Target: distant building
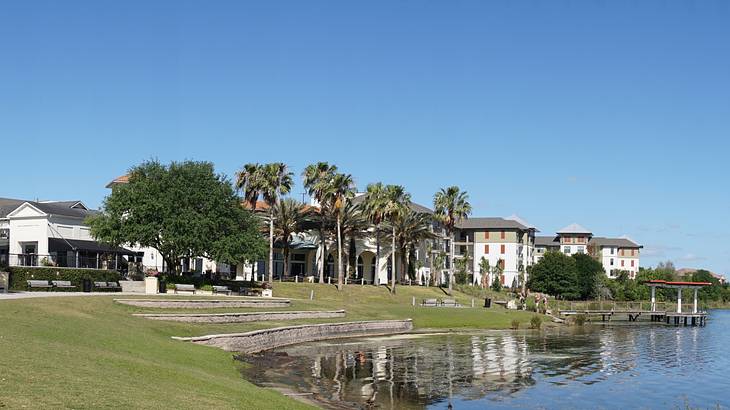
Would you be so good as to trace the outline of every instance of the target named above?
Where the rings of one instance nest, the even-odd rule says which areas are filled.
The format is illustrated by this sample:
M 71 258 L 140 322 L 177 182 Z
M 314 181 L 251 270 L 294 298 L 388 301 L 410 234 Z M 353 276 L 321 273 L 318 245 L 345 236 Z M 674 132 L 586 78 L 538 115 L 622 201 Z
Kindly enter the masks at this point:
M 619 272 L 626 271 L 631 278 L 635 278 L 640 266 L 640 251 L 643 247 L 627 237 L 614 238 L 600 237 L 595 237 L 591 231 L 579 225 L 574 223 L 558 231 L 555 236 L 538 236 L 535 240 L 536 255 L 535 262 L 539 261 L 547 251 L 558 251 L 568 255 L 583 253 L 589 254 L 600 261 L 608 277 L 613 278 L 617 277 Z
M 686 278 L 684 279 L 692 278 L 690 277 L 700 269 L 693 268 L 683 268 L 675 271 L 676 275 L 680 278 Z M 710 274 L 722 284 L 723 284 L 727 281 L 723 275 L 708 271 Z

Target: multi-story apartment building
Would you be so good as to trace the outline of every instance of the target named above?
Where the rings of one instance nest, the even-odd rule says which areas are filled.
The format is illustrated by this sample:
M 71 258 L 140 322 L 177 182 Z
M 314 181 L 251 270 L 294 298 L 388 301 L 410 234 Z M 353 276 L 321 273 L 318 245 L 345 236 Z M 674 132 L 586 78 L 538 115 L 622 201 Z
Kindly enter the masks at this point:
M 499 280 L 504 286 L 517 287 L 522 285 L 521 273 L 526 272 L 528 266 L 532 265 L 534 260 L 536 227 L 530 225 L 515 215 L 507 218 L 495 217 L 479 217 L 462 220 L 457 226 L 455 245 L 458 251 L 456 253 L 458 258 L 468 257 L 472 259 L 471 266 L 474 283 L 482 283 L 482 274 L 488 274 L 487 283 L 491 284 L 494 280 L 493 275 L 499 272 Z M 482 258 L 488 259 L 490 267 L 499 267 L 499 271 L 481 272 L 480 265 Z
M 644 247 L 626 237 L 616 238 L 594 237 L 591 231 L 579 225 L 574 223 L 558 231 L 555 236 L 537 236 L 535 242 L 535 263 L 548 251 L 559 251 L 569 255 L 580 253 L 587 253 L 600 261 L 607 275 L 614 279 L 620 271 L 627 271 L 630 277 L 634 278 L 639 270 L 640 249 Z

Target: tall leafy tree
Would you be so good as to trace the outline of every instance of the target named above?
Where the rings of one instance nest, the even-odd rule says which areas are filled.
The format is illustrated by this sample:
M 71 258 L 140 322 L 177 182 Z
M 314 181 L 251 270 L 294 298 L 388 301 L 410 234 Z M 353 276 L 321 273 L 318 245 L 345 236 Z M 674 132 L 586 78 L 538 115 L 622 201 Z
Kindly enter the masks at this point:
M 229 180 L 222 175 L 216 174 L 212 163 L 191 161 L 173 162 L 167 166 L 153 159 L 129 169 L 129 183 L 116 185 L 102 206 L 102 212 L 88 219 L 92 235 L 98 240 L 115 245 L 130 244 L 154 248 L 162 255 L 168 271 L 180 271 L 182 258 L 203 257 L 232 265 L 263 256 L 265 246 L 259 232 L 257 219 L 248 210 L 244 209 Z
M 449 273 L 448 294 L 452 295 L 452 287 L 454 267 L 454 234 L 455 226 L 462 220 L 467 218 L 471 214 L 472 208 L 468 200 L 468 194 L 457 186 L 452 186 L 447 188 L 443 188 L 434 195 L 434 206 L 435 214 L 444 225 L 450 239 L 449 254 Z
M 376 241 L 376 278 L 374 278 L 374 285 L 377 277 L 378 279 L 382 270 L 380 253 L 381 254 L 380 238 L 381 232 L 381 223 L 383 222 L 387 205 L 386 188 L 381 182 L 368 185 L 362 205 L 363 212 L 375 227 Z
M 325 214 L 328 210 L 325 201 L 326 194 L 329 188 L 330 182 L 338 171 L 337 166 L 324 162 L 319 162 L 308 165 L 302 173 L 303 183 L 307 193 L 319 203 L 320 209 L 319 214 L 312 215 L 319 225 L 320 250 L 321 260 L 318 266 L 319 278 L 319 282 L 323 284 L 324 278 L 324 271 L 327 253 L 326 246 L 328 230 L 326 225 L 327 221 Z
M 569 299 L 575 299 L 579 297 L 580 293 L 577 286 L 577 268 L 575 259 L 560 252 L 551 251 L 545 253 L 538 263 L 532 267 L 530 276 L 528 280 L 528 287 L 532 290 L 547 293 L 560 298 Z
M 291 240 L 292 234 L 301 231 L 306 219 L 306 209 L 302 203 L 290 198 L 286 198 L 278 202 L 274 205 L 272 213 L 273 217 L 274 233 L 275 239 L 281 241 L 283 246 L 283 272 L 282 276 L 288 276 L 289 271 Z
M 343 261 L 342 218 L 342 213 L 346 205 L 354 195 L 355 185 L 352 176 L 349 174 L 336 173 L 330 180 L 326 187 L 324 203 L 333 210 L 336 218 L 336 232 L 338 251 L 338 258 L 337 262 L 338 268 L 338 289 L 342 290 L 344 275 Z
M 602 265 L 599 261 L 587 254 L 578 253 L 571 256 L 575 261 L 577 278 L 576 283 L 577 289 L 580 295 L 581 299 L 586 299 L 595 298 L 598 294 L 598 287 L 601 275 L 606 275 Z
M 276 204 L 281 196 L 289 193 L 293 185 L 292 174 L 284 163 L 277 162 L 266 164 L 246 164 L 238 174 L 237 183 L 237 187 L 243 190 L 246 200 L 254 211 L 258 197 L 263 198 L 269 208 L 269 213 L 268 217 L 269 225 L 269 261 L 268 259 L 269 282 L 273 282 L 273 256 L 274 246 L 273 208 Z
M 396 237 L 397 239 L 396 227 L 399 219 L 404 217 L 410 208 L 411 200 L 410 194 L 406 192 L 404 186 L 394 185 L 387 185 L 385 188 L 385 203 L 383 215 L 385 220 L 388 221 L 391 228 L 391 262 L 392 266 L 391 285 L 391 293 L 395 293 L 396 279 Z

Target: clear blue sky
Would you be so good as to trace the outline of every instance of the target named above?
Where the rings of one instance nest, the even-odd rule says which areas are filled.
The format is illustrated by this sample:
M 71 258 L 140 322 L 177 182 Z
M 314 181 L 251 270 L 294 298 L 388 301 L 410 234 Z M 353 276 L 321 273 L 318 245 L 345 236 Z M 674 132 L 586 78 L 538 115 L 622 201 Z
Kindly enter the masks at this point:
M 286 161 L 298 175 L 309 161 L 329 160 L 353 175 L 361 188 L 373 180 L 406 185 L 415 200 L 428 205 L 438 187 L 457 184 L 469 192 L 476 216 L 505 216 L 516 212 L 548 234 L 575 221 L 604 236 L 628 235 L 644 245 L 643 265 L 671 258 L 679 267 L 706 267 L 724 273 L 730 272 L 730 206 L 728 159 L 730 141 L 730 1 L 444 1 L 290 2 L 4 1 L 0 7 L 0 135 L 2 158 L 0 196 L 21 198 L 80 199 L 96 208 L 107 193 L 103 185 L 136 163 L 154 157 L 164 161 L 189 159 L 214 161 L 219 171 L 231 175 L 245 162 Z

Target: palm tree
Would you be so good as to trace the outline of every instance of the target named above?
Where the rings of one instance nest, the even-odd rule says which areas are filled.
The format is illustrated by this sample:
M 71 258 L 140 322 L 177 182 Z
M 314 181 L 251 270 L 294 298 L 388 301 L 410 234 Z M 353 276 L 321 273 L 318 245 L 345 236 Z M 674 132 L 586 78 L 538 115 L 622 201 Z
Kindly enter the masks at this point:
M 346 270 L 348 277 L 356 268 L 357 261 L 355 251 L 356 250 L 355 243 L 356 239 L 366 236 L 369 223 L 362 210 L 361 206 L 353 204 L 350 200 L 341 212 L 341 227 L 343 242 L 348 248 L 346 252 L 347 268 Z
M 337 286 L 340 291 L 342 289 L 344 276 L 342 254 L 342 212 L 349 201 L 354 195 L 354 191 L 355 187 L 353 177 L 349 174 L 336 173 L 330 180 L 325 189 L 324 201 L 334 212 L 336 218 L 338 253 L 338 282 Z
M 249 163 L 244 165 L 242 169 L 236 174 L 236 187 L 243 192 L 244 200 L 249 206 L 252 212 L 256 210 L 256 203 L 261 192 L 262 182 L 262 166 L 257 163 Z
M 283 245 L 283 255 L 284 267 L 281 279 L 284 276 L 288 276 L 289 270 L 289 262 L 291 239 L 292 234 L 301 231 L 303 225 L 305 221 L 306 214 L 304 204 L 290 198 L 287 198 L 274 205 L 272 215 L 273 215 L 274 233 L 275 238 L 282 241 Z
M 391 226 L 391 233 L 392 249 L 391 258 L 392 264 L 391 287 L 391 293 L 395 293 L 396 275 L 396 225 L 398 220 L 409 210 L 411 201 L 410 194 L 406 192 L 404 186 L 394 185 L 387 185 L 385 188 L 385 193 L 384 197 L 385 205 L 383 209 L 383 213 L 384 219 L 388 221 Z
M 325 202 L 325 194 L 328 188 L 329 183 L 337 172 L 337 167 L 326 162 L 316 162 L 318 163 L 308 165 L 302 173 L 304 187 L 306 188 L 308 194 L 318 202 L 320 206 L 320 210 L 319 215 L 314 215 L 319 223 L 320 250 L 321 260 L 318 267 L 319 277 L 319 282 L 323 284 L 324 278 L 324 270 L 326 258 L 326 219 L 324 215 L 326 205 Z
M 434 205 L 435 213 L 444 225 L 450 238 L 449 255 L 449 281 L 448 294 L 452 295 L 452 287 L 454 267 L 454 230 L 457 223 L 464 219 L 467 219 L 472 209 L 468 199 L 468 194 L 457 186 L 452 186 L 447 188 L 443 188 L 434 195 Z
M 246 164 L 238 174 L 236 186 L 244 191 L 244 196 L 252 210 L 255 210 L 257 197 L 262 196 L 269 207 L 269 263 L 268 267 L 269 273 L 269 283 L 273 282 L 274 216 L 274 207 L 277 203 L 280 196 L 289 193 L 293 184 L 292 178 L 292 174 L 284 163 L 271 163 L 267 164 Z
M 430 229 L 432 216 L 428 214 L 415 211 L 407 207 L 403 213 L 397 218 L 393 222 L 389 222 L 390 227 L 393 228 L 391 235 L 396 235 L 396 242 L 401 252 L 401 261 L 404 267 L 403 272 L 407 273 L 410 265 L 410 256 L 418 244 L 425 240 L 434 238 L 435 234 Z
M 376 235 L 376 262 L 377 266 L 376 270 L 376 274 L 378 278 L 381 271 L 380 246 L 380 225 L 384 219 L 384 214 L 387 203 L 386 198 L 386 190 L 383 184 L 380 182 L 368 185 L 362 206 L 363 211 L 371 223 L 375 225 Z M 375 282 L 377 278 L 373 278 L 373 284 L 379 284 Z

